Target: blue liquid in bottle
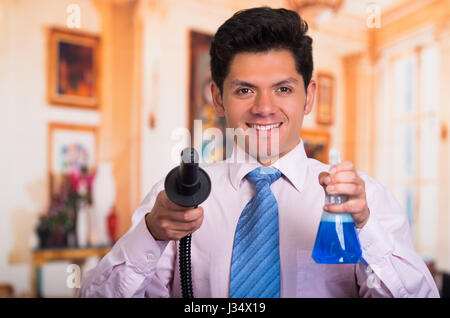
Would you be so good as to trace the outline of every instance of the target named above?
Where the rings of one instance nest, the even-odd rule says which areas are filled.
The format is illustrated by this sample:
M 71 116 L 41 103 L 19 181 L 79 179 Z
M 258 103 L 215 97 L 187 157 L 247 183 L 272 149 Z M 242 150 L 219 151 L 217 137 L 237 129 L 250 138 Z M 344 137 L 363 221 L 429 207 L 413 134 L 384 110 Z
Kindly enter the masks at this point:
M 322 216 L 317 234 L 312 256 L 315 262 L 321 264 L 357 264 L 361 259 L 362 253 L 360 244 L 353 219 L 350 214 L 334 214 L 323 211 Z
M 356 264 L 360 262 L 362 255 L 360 243 L 356 232 L 356 228 L 352 216 L 348 213 L 330 213 L 323 211 L 313 250 L 312 257 L 317 264 Z M 326 194 L 326 204 L 337 204 L 344 203 L 349 198 L 345 195 L 337 194 Z M 334 164 L 338 162 L 332 155 L 330 150 L 330 163 Z M 336 157 L 339 158 L 339 153 Z

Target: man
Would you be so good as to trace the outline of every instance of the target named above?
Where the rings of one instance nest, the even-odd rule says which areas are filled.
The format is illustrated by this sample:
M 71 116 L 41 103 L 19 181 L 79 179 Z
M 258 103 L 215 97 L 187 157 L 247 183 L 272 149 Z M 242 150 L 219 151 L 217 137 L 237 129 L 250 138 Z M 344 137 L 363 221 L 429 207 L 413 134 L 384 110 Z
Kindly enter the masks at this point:
M 80 292 L 81 297 L 180 297 L 178 240 L 192 233 L 192 275 L 194 295 L 198 297 L 438 297 L 438 291 L 424 263 L 414 250 L 405 214 L 388 190 L 365 174 L 358 172 L 350 161 L 330 167 L 306 156 L 300 134 L 303 117 L 312 110 L 316 85 L 311 79 L 313 69 L 311 39 L 306 33 L 307 25 L 295 12 L 283 9 L 255 8 L 236 13 L 217 30 L 211 48 L 212 93 L 216 114 L 225 116 L 228 128 L 256 131 L 257 140 L 246 138 L 245 145 L 234 145 L 232 156 L 226 161 L 205 167 L 212 181 L 212 193 L 199 208 L 184 208 L 169 201 L 163 187 L 163 180 L 156 184 L 133 215 L 131 228 L 83 280 Z M 350 212 L 356 225 L 363 252 L 360 264 L 316 264 L 311 257 L 314 242 L 323 209 L 331 213 Z M 343 204 L 323 207 L 325 191 L 329 193 L 347 194 L 349 200 Z M 262 149 L 264 143 L 274 145 L 268 152 L 251 153 L 249 149 Z M 251 154 L 244 163 L 235 159 L 246 152 Z

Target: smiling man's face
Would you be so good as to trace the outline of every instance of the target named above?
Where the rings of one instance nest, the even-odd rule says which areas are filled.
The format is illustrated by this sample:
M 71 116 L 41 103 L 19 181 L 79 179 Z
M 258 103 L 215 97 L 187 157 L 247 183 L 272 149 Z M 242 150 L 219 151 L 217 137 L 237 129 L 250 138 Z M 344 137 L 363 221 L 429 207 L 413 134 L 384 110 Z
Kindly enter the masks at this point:
M 255 129 L 259 137 L 258 146 L 261 138 L 268 138 L 268 142 L 277 145 L 278 153 L 271 152 L 269 157 L 274 159 L 268 162 L 266 157 L 263 163 L 258 156 L 257 160 L 267 166 L 290 151 L 298 144 L 304 115 L 311 112 L 314 99 L 316 84 L 311 80 L 305 93 L 303 78 L 296 70 L 294 57 L 289 50 L 271 50 L 263 53 L 239 53 L 231 61 L 229 73 L 224 81 L 222 94 L 214 82 L 211 86 L 215 111 L 220 116 L 225 116 L 228 128 L 241 128 L 245 131 L 251 128 Z M 250 142 L 254 142 L 250 137 Z

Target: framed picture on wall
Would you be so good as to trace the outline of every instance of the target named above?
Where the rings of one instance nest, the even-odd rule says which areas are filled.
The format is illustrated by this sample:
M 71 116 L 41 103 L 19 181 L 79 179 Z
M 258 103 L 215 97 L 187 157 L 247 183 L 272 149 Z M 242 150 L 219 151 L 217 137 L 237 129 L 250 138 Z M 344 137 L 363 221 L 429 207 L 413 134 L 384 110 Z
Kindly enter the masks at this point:
M 47 55 L 48 73 L 47 87 L 48 103 L 54 105 L 70 106 L 94 109 L 98 108 L 99 103 L 100 73 L 99 60 L 100 40 L 98 36 L 90 34 L 55 28 L 48 29 L 48 51 Z
M 90 172 L 95 169 L 97 161 L 97 128 L 94 126 L 88 126 L 57 123 L 49 123 L 48 128 L 48 163 L 50 194 L 52 196 L 56 194 L 61 184 L 63 176 L 74 172 L 78 173 L 85 169 Z
M 226 126 L 224 117 L 219 117 L 214 113 L 212 98 L 210 90 L 211 79 L 209 50 L 213 36 L 212 35 L 190 30 L 189 37 L 190 49 L 189 99 L 188 126 L 192 139 L 191 141 L 194 146 L 194 120 L 202 120 L 202 130 L 210 128 L 216 128 L 222 131 L 223 140 L 202 140 L 202 159 L 207 163 L 212 163 L 226 158 L 225 137 Z
M 305 151 L 308 158 L 313 158 L 324 163 L 328 164 L 329 161 L 328 154 L 330 146 L 330 134 L 325 131 L 305 129 L 302 129 L 300 134 L 302 139 L 304 143 Z
M 317 93 L 316 116 L 316 120 L 318 124 L 327 125 L 332 125 L 334 121 L 334 106 L 333 102 L 334 98 L 334 78 L 331 74 L 318 72 L 317 77 Z

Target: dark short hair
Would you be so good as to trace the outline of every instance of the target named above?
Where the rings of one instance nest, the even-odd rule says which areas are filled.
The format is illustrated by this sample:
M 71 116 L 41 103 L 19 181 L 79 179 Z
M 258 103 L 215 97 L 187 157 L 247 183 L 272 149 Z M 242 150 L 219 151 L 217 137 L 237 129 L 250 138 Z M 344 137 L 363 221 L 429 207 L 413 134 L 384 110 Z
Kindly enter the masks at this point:
M 267 7 L 259 7 L 238 11 L 223 24 L 219 28 L 213 38 L 210 49 L 210 62 L 212 79 L 217 85 L 222 93 L 223 91 L 223 84 L 225 79 L 229 72 L 231 62 L 235 55 L 239 53 L 252 52 L 266 52 L 272 49 L 286 49 L 292 52 L 295 62 L 297 71 L 303 78 L 304 84 L 306 89 L 311 79 L 313 70 L 312 47 L 312 39 L 306 33 L 308 29 L 308 24 L 295 11 L 284 9 L 274 9 Z

